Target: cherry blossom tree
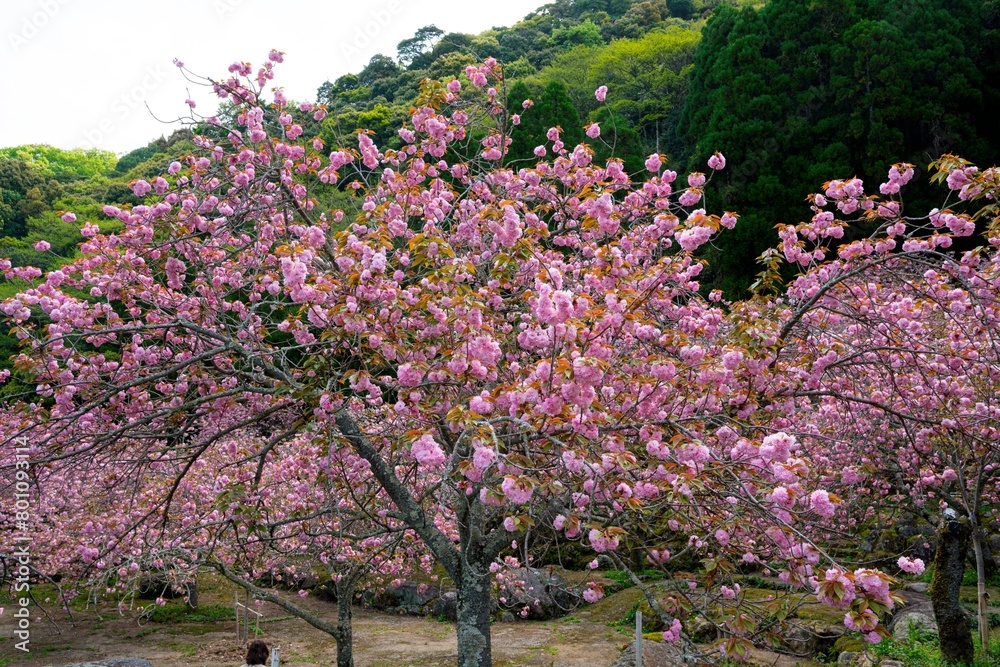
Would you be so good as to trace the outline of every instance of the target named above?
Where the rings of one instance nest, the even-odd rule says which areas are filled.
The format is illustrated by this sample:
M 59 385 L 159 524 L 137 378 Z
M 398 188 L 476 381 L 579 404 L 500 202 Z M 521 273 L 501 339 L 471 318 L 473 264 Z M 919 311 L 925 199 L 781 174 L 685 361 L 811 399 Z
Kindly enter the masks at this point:
M 795 373 L 804 366 L 799 349 L 786 364 L 787 337 L 826 293 L 824 271 L 874 271 L 882 249 L 840 264 L 812 264 L 784 299 L 744 307 L 699 295 L 697 250 L 738 222 L 735 213 L 710 214 L 702 207 L 709 176 L 695 172 L 681 180 L 652 154 L 644 174 L 628 175 L 618 159 L 594 165 L 589 145 L 566 146 L 552 127 L 533 167 L 505 167 L 502 158 L 519 119 L 507 109 L 502 69 L 492 59 L 467 69 L 465 81 L 427 82 L 396 150 L 381 150 L 361 131 L 354 147 L 333 149 L 303 134 L 302 117 L 323 118 L 323 107 L 290 104 L 279 88 L 264 94 L 283 55 L 275 51 L 260 69 L 237 61 L 226 80 L 208 82 L 234 109 L 232 125 L 211 117 L 194 153 L 171 164 L 165 175 L 131 184 L 142 205 L 103 211 L 126 226 L 121 234 L 101 234 L 98 221 L 84 221 L 80 259 L 53 272 L 0 265 L 7 277 L 33 283 L 0 307 L 27 348 L 17 363 L 36 381 L 38 397 L 20 406 L 21 428 L 8 430 L 8 440 L 30 433 L 38 465 L 65 469 L 100 461 L 163 511 L 188 493 L 230 493 L 229 487 L 194 483 L 200 473 L 221 470 L 233 438 L 254 429 L 260 437 L 241 454 L 262 472 L 236 466 L 233 526 L 268 525 L 281 533 L 279 510 L 258 500 L 268 475 L 302 507 L 297 526 L 309 536 L 310 509 L 349 495 L 361 478 L 375 484 L 362 501 L 346 500 L 357 521 L 305 546 L 344 552 L 365 542 L 364 524 L 412 531 L 457 585 L 458 663 L 470 667 L 490 665 L 490 577 L 514 540 L 541 522 L 617 562 L 622 541 L 637 534 L 654 564 L 670 559 L 666 543 L 679 540 L 701 558 L 702 570 L 682 585 L 709 590 L 708 603 L 681 590 L 658 605 L 672 639 L 685 639 L 681 622 L 697 605 L 718 605 L 723 654 L 740 657 L 771 631 L 745 613 L 726 577 L 738 561 L 765 562 L 791 584 L 817 591 L 820 599 L 847 610 L 847 624 L 878 640 L 880 612 L 893 608 L 888 576 L 873 570 L 848 571 L 825 551 L 808 527 L 834 517 L 840 498 L 818 485 L 819 474 L 793 427 Z M 209 531 L 221 544 L 215 563 L 256 570 L 268 541 Z M 322 458 L 337 450 L 338 479 L 323 501 L 313 498 L 311 473 L 294 481 L 278 470 L 310 470 L 294 449 Z M 322 194 L 352 179 L 364 203 L 356 217 L 322 208 Z M 166 466 L 169 482 L 142 490 L 141 472 Z M 200 522 L 197 509 L 179 508 L 181 528 Z M 603 593 L 594 582 L 584 596 L 591 602 Z M 715 155 L 708 169 L 725 169 L 724 156 Z M 174 560 L 200 563 L 194 551 Z
M 772 411 L 784 415 L 778 425 L 797 433 L 816 469 L 825 471 L 824 487 L 857 500 L 826 528 L 840 533 L 879 523 L 887 500 L 896 499 L 935 521 L 937 512 L 950 507 L 969 521 L 979 583 L 979 617 L 982 645 L 988 645 L 983 534 L 983 523 L 997 512 L 988 508 L 998 497 L 1000 410 L 996 400 L 1000 368 L 997 323 L 1000 312 L 1000 266 L 996 203 L 1000 182 L 996 167 L 983 171 L 953 156 L 944 156 L 932 166 L 935 180 L 946 184 L 949 193 L 941 207 L 923 215 L 904 211 L 900 191 L 914 175 L 912 164 L 894 165 L 876 195 L 866 194 L 860 180 L 832 181 L 812 199 L 814 215 L 809 222 L 783 228 L 781 251 L 786 261 L 803 268 L 782 299 L 757 302 L 745 318 L 763 331 L 775 351 L 763 392 Z M 870 234 L 847 244 L 839 241 L 851 225 L 870 229 Z M 971 636 L 964 655 L 950 657 L 971 660 Z M 976 232 L 985 243 L 976 245 Z
M 355 593 L 366 588 L 379 588 L 418 570 L 429 571 L 432 561 L 413 533 L 394 517 L 367 471 L 367 465 L 348 448 L 329 447 L 324 436 L 305 430 L 280 448 L 261 433 L 264 424 L 227 435 L 190 465 L 180 443 L 149 461 L 149 450 L 140 443 L 118 444 L 112 460 L 93 459 L 55 461 L 36 469 L 32 501 L 38 521 L 35 530 L 46 537 L 45 547 L 33 549 L 35 571 L 61 574 L 64 586 L 71 585 L 62 602 L 65 607 L 77 592 L 86 592 L 89 599 L 117 596 L 120 607 L 133 604 L 136 591 L 149 587 L 150 575 L 164 597 L 172 589 L 191 594 L 198 569 L 213 569 L 260 600 L 272 602 L 336 638 L 340 667 L 353 665 L 351 615 Z M 322 586 L 333 592 L 337 602 L 337 623 L 331 623 L 288 596 L 260 583 L 264 580 L 276 581 L 287 589 Z M 45 457 L 41 449 L 24 447 L 26 461 Z M 123 463 L 131 458 L 138 470 Z

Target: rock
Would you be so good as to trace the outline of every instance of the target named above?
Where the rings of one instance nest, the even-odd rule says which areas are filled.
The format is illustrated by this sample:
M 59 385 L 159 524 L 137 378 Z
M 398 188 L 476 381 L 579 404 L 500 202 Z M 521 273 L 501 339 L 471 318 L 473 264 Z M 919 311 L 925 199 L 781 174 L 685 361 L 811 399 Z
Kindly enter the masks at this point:
M 904 591 L 914 592 L 915 593 L 926 594 L 929 587 L 929 583 L 923 582 L 910 582 L 903 586 Z
M 529 608 L 527 618 L 535 620 L 545 620 L 560 617 L 576 607 L 580 598 L 579 594 L 569 589 L 564 579 L 553 569 L 520 568 L 512 571 L 513 584 L 502 588 L 499 594 L 506 599 L 503 604 L 518 614 L 525 607 Z
M 178 585 L 163 573 L 155 572 L 149 572 L 140 577 L 136 591 L 136 597 L 140 599 L 154 600 L 158 598 L 173 599 L 187 596 L 189 605 L 193 608 L 197 608 L 198 602 L 196 581 Z
M 696 642 L 707 642 L 714 641 L 718 636 L 718 632 L 716 626 L 703 615 L 698 615 L 691 620 L 689 626 L 688 633 L 692 640 Z
M 837 663 L 838 667 L 850 667 L 854 662 L 854 658 L 859 654 L 852 651 L 845 651 L 840 653 L 838 659 Z
M 124 657 L 120 658 L 111 658 L 102 660 L 68 664 L 60 667 L 152 667 L 152 665 L 148 660 L 140 658 L 131 658 Z
M 643 667 L 686 667 L 680 649 L 672 643 L 666 642 L 642 641 L 642 661 Z M 635 644 L 633 640 L 623 651 L 617 660 L 610 667 L 634 667 L 636 661 Z
M 503 623 L 511 623 L 516 622 L 517 619 L 515 615 L 508 611 L 505 611 L 500 614 L 499 621 Z
M 423 615 L 433 613 L 432 606 L 442 594 L 441 586 L 431 586 L 412 581 L 405 581 L 397 586 L 388 586 L 370 602 L 371 606 L 377 609 L 404 614 Z
M 833 652 L 838 655 L 844 652 L 860 653 L 865 651 L 866 643 L 861 639 L 846 634 L 835 641 L 833 648 Z
M 643 616 L 643 620 L 642 624 L 643 632 L 651 632 L 662 631 L 664 627 L 664 623 L 658 614 L 653 610 L 644 596 L 640 600 L 636 611 L 641 612 Z
M 902 661 L 894 660 L 883 660 L 879 663 L 879 667 L 907 667 Z
M 905 611 L 896 616 L 890 624 L 890 628 L 895 642 L 907 642 L 910 638 L 911 627 L 915 629 L 932 633 L 936 635 L 938 632 L 938 627 L 934 618 L 924 613 L 913 611 Z
M 335 602 L 337 599 L 336 586 L 331 580 L 320 584 L 311 591 L 311 595 L 321 600 L 328 602 Z
M 443 594 L 435 601 L 431 607 L 431 615 L 450 621 L 457 621 L 457 592 L 450 591 Z
M 789 623 L 789 629 L 784 635 L 785 642 L 790 650 L 797 655 L 812 655 L 825 652 L 834 647 L 836 643 L 846 632 L 846 628 L 842 624 L 832 625 L 818 620 L 807 624 L 797 623 Z
M 840 654 L 837 663 L 838 667 L 872 667 L 873 663 L 869 655 L 865 653 L 861 652 L 845 651 Z
M 783 635 L 785 643 L 791 652 L 797 655 L 812 655 L 816 653 L 815 637 L 811 631 L 800 625 L 791 625 Z
M 909 548 L 909 555 L 914 558 L 918 558 L 922 560 L 926 563 L 932 563 L 937 545 L 937 538 L 934 536 L 922 536 L 915 537 Z

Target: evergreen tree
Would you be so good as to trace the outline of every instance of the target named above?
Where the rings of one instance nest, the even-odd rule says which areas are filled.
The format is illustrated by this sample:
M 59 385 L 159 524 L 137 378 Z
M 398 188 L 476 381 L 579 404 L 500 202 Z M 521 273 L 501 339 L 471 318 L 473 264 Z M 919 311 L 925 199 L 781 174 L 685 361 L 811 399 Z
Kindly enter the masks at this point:
M 534 98 L 527 84 L 521 81 L 516 81 L 508 94 L 508 107 L 513 112 L 519 112 L 520 118 L 520 124 L 512 129 L 511 136 L 512 141 L 508 149 L 507 157 L 508 161 L 534 159 L 533 150 L 544 138 L 545 132 L 540 116 L 534 107 L 524 110 L 520 109 L 523 101 Z
M 534 147 L 547 143 L 547 131 L 553 127 L 561 127 L 561 140 L 570 148 L 583 140 L 582 121 L 568 94 L 565 84 L 556 80 L 547 84 L 541 96 L 534 100 L 536 104 L 520 113 L 521 121 L 512 133 L 512 142 L 508 150 L 508 160 L 534 160 Z M 512 110 L 517 110 L 521 101 L 532 97 L 527 85 L 519 81 L 512 86 L 509 97 Z
M 608 107 L 604 107 L 593 114 L 593 120 L 601 126 L 601 134 L 599 138 L 586 140 L 595 151 L 594 159 L 596 163 L 604 165 L 611 156 L 623 160 L 626 170 L 630 173 L 638 173 L 643 171 L 646 152 L 638 132 L 625 117 Z
M 536 111 L 544 127 L 542 139 L 549 128 L 558 127 L 562 129 L 561 139 L 570 148 L 583 140 L 582 121 L 569 95 L 566 85 L 559 81 L 553 81 L 547 84 L 542 94 Z
M 833 174 L 860 177 L 870 186 L 878 183 L 892 163 L 905 160 L 922 166 L 944 152 L 960 152 L 983 165 L 997 161 L 997 126 L 985 101 L 997 99 L 996 63 L 983 55 L 996 52 L 996 31 L 986 24 L 982 0 L 941 0 L 876 2 L 872 0 L 771 0 L 761 10 L 720 8 L 706 28 L 695 57 L 695 70 L 678 131 L 693 148 L 687 167 L 699 170 L 714 150 L 723 151 L 732 166 L 721 174 L 717 198 L 708 204 L 741 212 L 741 221 L 734 233 L 721 236 L 710 284 L 740 297 L 758 269 L 754 258 L 777 241 L 775 225 L 800 222 L 786 216 Z M 923 205 L 919 191 L 910 203 Z

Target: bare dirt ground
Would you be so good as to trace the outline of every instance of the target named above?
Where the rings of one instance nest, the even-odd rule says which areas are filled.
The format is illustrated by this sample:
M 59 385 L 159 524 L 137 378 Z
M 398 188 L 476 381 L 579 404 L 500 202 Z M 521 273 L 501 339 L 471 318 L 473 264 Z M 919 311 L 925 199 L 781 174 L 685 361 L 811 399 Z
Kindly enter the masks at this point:
M 31 653 L 18 657 L 7 639 L 2 653 L 18 667 L 39 667 L 123 656 L 147 658 L 155 667 L 190 667 L 199 665 L 242 664 L 243 651 L 236 645 L 234 623 L 188 624 L 148 624 L 142 627 L 127 619 L 110 619 L 100 622 L 96 618 L 76 623 L 76 627 L 63 626 L 61 634 L 43 622 L 32 630 Z M 544 667 L 610 665 L 627 639 L 624 633 L 611 629 L 603 623 L 581 621 L 577 624 L 561 622 L 503 624 L 495 627 L 492 636 L 495 666 L 526 665 Z M 455 663 L 455 633 L 452 625 L 427 618 L 383 615 L 359 609 L 355 621 L 355 663 L 357 667 L 450 666 Z M 262 623 L 263 632 L 259 637 L 272 646 L 281 646 L 282 665 L 295 666 L 330 665 L 336 663 L 336 646 L 332 638 L 296 619 Z M 9 636 L 10 624 L 5 622 L 4 635 Z
M 139 620 L 137 609 L 122 615 L 112 606 L 100 609 L 73 608 L 73 623 L 65 613 L 50 610 L 54 621 L 32 617 L 29 654 L 14 649 L 12 608 L 9 599 L 5 602 L 8 612 L 0 615 L 0 667 L 43 667 L 115 657 L 143 657 L 157 667 L 194 667 L 214 665 L 243 665 L 243 651 L 237 645 L 235 621 L 158 623 Z M 629 638 L 628 629 L 580 612 L 574 616 L 547 622 L 498 623 L 493 626 L 492 639 L 494 663 L 497 667 L 529 666 L 548 667 L 599 667 L 612 664 Z M 354 619 L 354 651 L 356 667 L 454 666 L 456 659 L 454 624 L 426 617 L 398 616 L 356 607 Z M 266 620 L 260 624 L 260 639 L 281 649 L 281 664 L 290 667 L 336 664 L 336 644 L 332 638 L 269 603 L 259 607 Z M 233 591 L 223 584 L 205 588 L 199 580 L 201 607 L 213 604 L 233 605 Z M 336 612 L 335 604 L 311 598 L 295 600 L 334 621 Z

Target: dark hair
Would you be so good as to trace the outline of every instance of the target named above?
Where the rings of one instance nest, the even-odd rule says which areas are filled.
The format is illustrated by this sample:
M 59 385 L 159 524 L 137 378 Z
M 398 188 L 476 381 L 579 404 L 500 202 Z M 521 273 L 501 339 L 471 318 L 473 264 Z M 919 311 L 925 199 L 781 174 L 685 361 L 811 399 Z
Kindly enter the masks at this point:
M 255 640 L 248 645 L 246 657 L 246 661 L 247 665 L 266 665 L 269 654 L 269 649 L 263 641 Z

